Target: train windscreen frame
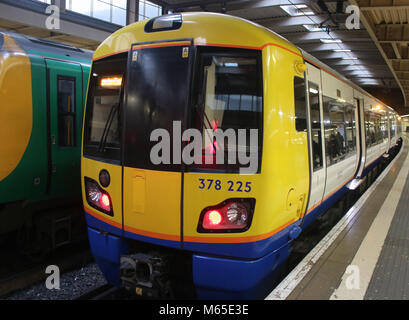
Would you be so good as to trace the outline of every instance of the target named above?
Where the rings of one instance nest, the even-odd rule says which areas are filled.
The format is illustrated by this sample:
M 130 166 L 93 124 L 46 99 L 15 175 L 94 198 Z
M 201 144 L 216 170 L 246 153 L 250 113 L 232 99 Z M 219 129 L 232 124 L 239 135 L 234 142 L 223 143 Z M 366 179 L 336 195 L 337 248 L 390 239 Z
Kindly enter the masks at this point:
M 197 129 L 201 132 L 202 142 L 201 164 L 195 163 L 187 167 L 188 171 L 197 172 L 230 173 L 239 173 L 244 166 L 238 161 L 241 155 L 257 161 L 257 168 L 253 173 L 260 173 L 261 169 L 263 126 L 263 87 L 262 56 L 260 50 L 216 47 L 198 47 L 192 102 L 192 106 L 189 111 L 190 121 L 190 127 Z M 226 133 L 230 130 L 234 131 L 236 139 L 233 143 L 227 138 L 221 139 L 215 144 L 210 141 L 214 137 L 208 137 L 209 130 L 216 134 L 219 129 Z M 224 162 L 220 164 L 216 163 L 216 150 L 221 150 L 224 154 Z M 257 146 L 253 146 L 251 142 L 251 130 L 257 130 Z M 238 130 L 245 130 L 245 144 L 240 143 Z M 230 155 L 235 159 L 234 163 L 230 163 Z M 212 158 L 208 164 L 206 158 Z
M 122 125 L 121 116 L 123 103 L 125 75 L 127 65 L 128 53 L 121 53 L 99 60 L 93 62 L 90 78 L 85 117 L 84 126 L 84 145 L 83 152 L 84 156 L 94 158 L 104 162 L 119 163 L 121 158 L 121 135 Z

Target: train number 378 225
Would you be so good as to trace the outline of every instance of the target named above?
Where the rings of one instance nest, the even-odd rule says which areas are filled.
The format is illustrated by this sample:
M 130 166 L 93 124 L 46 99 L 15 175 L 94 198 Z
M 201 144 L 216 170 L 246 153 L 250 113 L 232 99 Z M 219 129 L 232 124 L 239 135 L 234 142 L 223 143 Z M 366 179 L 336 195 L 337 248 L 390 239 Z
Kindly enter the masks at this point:
M 220 180 L 210 179 L 205 179 L 199 178 L 199 189 L 211 190 L 212 189 L 219 191 L 219 190 L 232 191 L 240 192 L 244 192 L 249 193 L 252 189 L 252 182 L 232 181 L 230 180 L 225 183 Z

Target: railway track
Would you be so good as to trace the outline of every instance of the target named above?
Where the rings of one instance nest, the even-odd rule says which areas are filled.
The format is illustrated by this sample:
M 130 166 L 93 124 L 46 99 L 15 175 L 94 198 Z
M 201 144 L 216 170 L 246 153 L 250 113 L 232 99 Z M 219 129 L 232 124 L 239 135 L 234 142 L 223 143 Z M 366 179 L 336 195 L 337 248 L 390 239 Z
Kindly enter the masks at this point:
M 59 268 L 61 273 L 66 272 L 87 264 L 93 261 L 93 258 L 88 249 L 84 248 L 73 251 L 75 252 L 65 251 L 64 254 L 60 253 L 38 264 L 28 264 L 21 268 L 17 268 L 4 273 L 0 278 L 0 299 L 6 298 L 14 292 L 27 288 L 30 286 L 45 280 L 50 275 L 45 273 L 47 266 L 52 265 L 57 265 Z M 10 265 L 14 265 L 11 262 Z

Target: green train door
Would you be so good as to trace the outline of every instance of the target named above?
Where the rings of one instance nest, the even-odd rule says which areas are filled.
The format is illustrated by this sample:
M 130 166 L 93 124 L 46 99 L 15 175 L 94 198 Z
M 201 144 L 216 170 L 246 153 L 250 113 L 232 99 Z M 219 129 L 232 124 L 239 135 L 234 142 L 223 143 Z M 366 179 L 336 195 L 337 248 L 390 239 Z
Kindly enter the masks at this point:
M 80 64 L 58 61 L 56 60 L 46 59 L 47 75 L 47 96 L 48 144 L 48 178 L 47 190 L 49 194 L 55 196 L 62 195 L 66 197 L 70 195 L 74 196 L 80 193 L 80 160 L 81 138 L 82 118 L 84 101 L 83 100 L 83 72 Z

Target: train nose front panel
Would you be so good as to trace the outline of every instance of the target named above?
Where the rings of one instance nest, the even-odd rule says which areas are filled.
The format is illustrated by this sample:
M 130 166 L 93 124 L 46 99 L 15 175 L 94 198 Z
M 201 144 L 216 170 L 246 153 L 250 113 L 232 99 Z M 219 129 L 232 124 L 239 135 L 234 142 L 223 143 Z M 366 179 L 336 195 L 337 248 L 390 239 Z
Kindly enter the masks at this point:
M 165 172 L 149 170 L 144 170 L 125 167 L 124 170 L 123 197 L 124 215 L 124 230 L 128 236 L 135 239 L 178 248 L 180 247 L 180 203 L 181 181 L 181 174 L 176 172 Z

